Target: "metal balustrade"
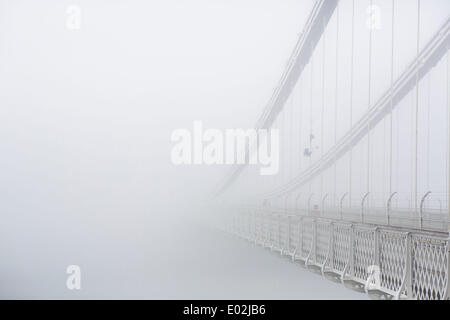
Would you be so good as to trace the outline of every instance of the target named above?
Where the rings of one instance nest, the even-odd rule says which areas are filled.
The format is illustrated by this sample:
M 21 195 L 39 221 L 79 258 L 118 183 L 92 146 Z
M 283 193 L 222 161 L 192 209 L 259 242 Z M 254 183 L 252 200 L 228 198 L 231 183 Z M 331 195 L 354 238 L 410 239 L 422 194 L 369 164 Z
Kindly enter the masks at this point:
M 329 254 L 327 261 L 324 266 L 323 271 L 324 276 L 331 280 L 340 282 L 343 276 L 346 267 L 350 258 L 350 253 L 349 246 L 351 239 L 351 225 L 348 224 L 336 223 L 333 222 L 331 229 L 331 240 Z
M 409 235 L 408 232 L 401 232 L 389 230 L 380 230 L 378 234 L 379 248 L 380 281 L 380 284 L 384 291 L 390 295 L 399 298 L 402 293 L 403 285 L 406 281 L 408 245 L 408 239 Z
M 387 226 L 375 226 L 367 224 L 347 222 L 328 218 L 288 214 L 266 209 L 252 210 L 252 214 L 244 211 L 242 215 L 233 218 L 233 229 L 236 234 L 257 244 L 291 257 L 292 261 L 297 262 L 314 272 L 318 272 L 328 279 L 341 283 L 354 290 L 367 293 L 371 298 L 386 299 L 449 299 L 449 253 L 450 247 L 448 234 Z M 379 267 L 378 285 L 370 271 L 373 266 Z
M 417 22 L 415 50 L 404 57 L 405 61 L 398 65 L 398 57 L 405 53 L 398 44 L 397 16 L 399 11 L 395 0 L 382 10 L 391 11 L 391 37 L 382 37 L 372 44 L 372 31 L 370 27 L 369 46 L 354 40 L 356 18 L 363 8 L 351 3 L 351 32 L 342 32 L 338 9 L 350 10 L 336 1 L 321 0 L 315 3 L 279 83 L 254 127 L 282 129 L 285 133 L 281 136 L 282 174 L 272 178 L 255 174 L 256 170 L 243 170 L 248 164 L 236 165 L 219 185 L 215 195 L 224 195 L 226 203 L 236 203 L 236 199 L 258 205 L 244 208 L 243 214 L 249 218 L 233 218 L 233 229 L 241 236 L 290 258 L 296 263 L 350 288 L 380 299 L 449 299 L 449 292 L 450 166 L 448 137 L 449 111 L 450 19 L 447 15 L 433 33 L 425 37 L 421 25 L 423 10 L 418 0 L 415 7 Z M 391 48 L 390 68 L 383 71 L 390 75 L 390 84 L 383 89 L 386 83 L 372 75 L 373 64 L 368 63 L 367 100 L 362 98 L 365 93 L 354 94 L 354 83 L 363 79 L 354 72 L 356 53 L 366 52 L 371 63 L 375 49 Z M 334 107 L 325 98 L 331 83 L 326 80 L 330 73 L 335 77 Z M 332 44 L 336 50 L 329 71 L 330 57 L 324 53 L 330 41 L 330 30 L 336 31 Z M 342 96 L 349 97 L 348 113 L 339 117 L 337 112 Z M 342 80 L 342 72 L 349 64 L 349 88 L 339 85 Z M 341 61 L 342 52 L 351 52 L 349 62 Z M 410 133 L 411 147 L 405 145 L 404 136 Z M 318 87 L 314 80 L 319 72 L 323 83 Z M 445 81 L 445 85 L 434 86 L 433 81 Z M 435 77 L 445 71 L 447 79 Z M 442 157 L 435 157 L 437 150 L 442 150 Z M 412 117 L 404 117 L 402 112 L 408 112 Z M 331 16 L 336 20 L 328 26 Z M 250 144 L 245 151 L 250 155 Z M 298 87 L 300 95 L 294 93 Z M 429 100 L 436 95 L 436 101 Z
M 418 299 L 449 299 L 449 246 L 449 239 L 443 239 L 428 235 L 414 234 L 411 237 L 410 260 L 411 258 L 410 283 L 411 296 Z

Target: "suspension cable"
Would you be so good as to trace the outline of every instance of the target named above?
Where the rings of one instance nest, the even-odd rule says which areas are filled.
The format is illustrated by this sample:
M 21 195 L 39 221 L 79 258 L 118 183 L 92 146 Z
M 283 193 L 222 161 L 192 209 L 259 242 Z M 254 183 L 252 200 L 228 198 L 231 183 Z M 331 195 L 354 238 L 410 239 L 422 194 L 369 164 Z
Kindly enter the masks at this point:
M 417 182 L 418 176 L 418 138 L 419 140 L 418 133 L 418 128 L 419 124 L 418 120 L 419 98 L 419 63 L 420 35 L 420 7 L 421 1 L 417 0 L 417 35 L 416 54 L 418 63 L 416 71 L 416 90 L 415 113 L 415 144 L 414 167 L 414 209 L 417 216 L 418 204 L 418 180 Z
M 446 184 L 448 185 L 446 187 L 447 191 L 447 201 L 448 219 L 449 223 L 450 221 L 450 94 L 449 71 L 449 65 L 450 67 L 449 58 L 449 49 L 447 46 L 447 56 L 446 73 L 447 103 L 447 141 L 447 170 L 446 174 L 448 177 Z
M 391 68 L 390 72 L 391 72 L 390 95 L 390 148 L 389 171 L 389 195 L 390 197 L 393 191 L 392 188 L 392 183 L 393 161 L 393 106 L 394 108 L 393 99 L 393 95 L 394 73 L 394 55 L 395 33 L 395 0 L 392 0 L 392 14 L 391 37 Z
M 289 169 L 288 180 L 292 177 L 293 165 L 293 150 L 292 146 L 294 137 L 293 131 L 294 125 L 293 121 L 294 119 L 293 115 L 294 115 L 295 94 L 295 90 L 292 90 L 292 97 L 290 109 L 290 123 L 288 135 L 289 141 Z
M 322 23 L 323 33 L 323 37 L 322 42 L 323 40 L 322 57 L 322 96 L 321 119 L 321 157 L 323 157 L 324 151 L 324 139 L 325 141 L 324 133 L 324 124 L 325 102 L 325 71 L 326 49 L 326 37 L 325 22 L 323 19 Z M 324 173 L 323 171 L 320 175 L 320 196 L 322 199 L 323 195 L 323 177 Z
M 352 0 L 352 17 L 351 46 L 351 52 L 350 81 L 350 134 L 353 130 L 353 97 L 354 75 L 354 35 L 355 27 L 354 29 L 355 15 L 355 0 Z M 349 152 L 350 153 L 349 162 L 349 200 L 350 208 L 352 205 L 352 171 L 353 145 L 351 145 Z
M 299 136 L 298 134 L 299 140 L 299 149 L 298 147 L 299 152 L 298 171 L 299 172 L 301 172 L 302 168 L 302 151 L 301 153 L 302 147 L 302 131 L 303 125 L 302 127 L 303 119 L 303 86 L 302 82 L 303 77 L 300 77 L 299 80 Z
M 334 122 L 334 144 L 336 147 L 337 139 L 337 119 L 338 97 L 338 74 L 339 52 L 339 3 L 336 9 L 336 51 L 335 56 L 336 54 L 335 67 L 335 99 Z M 334 157 L 334 180 L 333 203 L 336 207 L 336 200 L 337 178 L 337 174 L 336 157 Z
M 431 81 L 433 68 L 428 72 L 428 76 L 427 97 L 427 129 L 426 158 L 426 164 L 427 162 L 426 171 L 426 192 L 428 192 L 430 188 L 429 182 L 430 170 L 430 128 L 431 100 Z
M 287 143 L 287 123 L 286 119 L 287 111 L 289 104 L 288 102 L 285 109 L 284 107 L 282 110 L 282 128 L 283 132 L 282 137 L 282 152 L 283 158 L 282 163 L 283 165 L 281 178 L 280 185 L 282 185 L 286 182 L 287 164 L 287 147 L 286 149 Z
M 310 70 L 311 68 L 310 83 L 310 122 L 309 151 L 309 167 L 311 167 L 312 161 L 312 141 L 313 131 L 312 133 L 313 118 L 312 114 L 313 110 L 313 90 L 314 70 L 314 61 L 313 48 L 311 44 L 311 57 L 310 62 L 311 60 L 311 65 Z M 309 192 L 311 195 L 312 189 L 312 181 L 311 179 L 309 186 Z
M 368 65 L 369 69 L 368 76 L 368 110 L 370 109 L 371 105 L 371 84 L 372 62 L 372 37 L 373 25 L 371 25 L 369 31 L 369 58 Z M 367 124 L 367 182 L 367 193 L 371 192 L 370 191 L 370 163 L 371 165 L 370 158 L 371 154 L 370 151 L 370 120 Z M 370 4 L 371 10 L 373 7 L 373 0 L 370 0 Z M 366 201 L 370 202 L 370 193 Z

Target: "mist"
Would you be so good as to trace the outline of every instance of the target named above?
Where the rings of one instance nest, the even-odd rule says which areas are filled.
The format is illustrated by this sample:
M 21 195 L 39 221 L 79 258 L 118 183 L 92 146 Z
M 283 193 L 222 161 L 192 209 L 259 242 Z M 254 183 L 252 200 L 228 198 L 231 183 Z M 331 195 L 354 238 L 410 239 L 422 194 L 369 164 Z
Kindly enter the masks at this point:
M 170 161 L 171 132 L 179 128 L 192 129 L 193 121 L 200 120 L 210 128 L 252 127 L 256 114 L 267 100 L 313 2 L 281 1 L 114 1 L 1 1 L 0 5 L 0 163 L 2 167 L 0 201 L 1 222 L 0 227 L 0 297 L 5 298 L 171 298 L 208 297 L 208 288 L 199 277 L 200 286 L 194 284 L 200 271 L 195 269 L 195 259 L 207 259 L 200 251 L 208 237 L 201 234 L 196 217 L 202 214 L 203 204 L 225 171 L 223 166 L 176 166 Z M 66 267 L 72 264 L 79 265 L 83 273 L 82 291 L 70 291 L 65 287 Z M 79 30 L 67 29 L 67 9 L 71 4 L 81 7 L 81 21 Z M 176 277 L 195 279 L 185 290 L 176 290 Z
M 253 128 L 257 118 L 270 98 L 313 5 L 314 0 L 226 0 L 127 0 L 63 1 L 0 0 L 0 288 L 0 299 L 200 299 L 361 298 L 358 294 L 329 282 L 254 248 L 214 227 L 210 222 L 212 193 L 231 167 L 226 165 L 175 165 L 170 158 L 172 148 L 171 133 L 178 129 L 192 130 L 194 121 L 201 121 L 206 129 Z M 424 30 L 424 41 L 442 21 L 449 9 L 447 1 L 437 1 L 429 7 L 429 17 L 442 12 L 440 19 L 432 20 Z M 67 290 L 68 265 L 80 265 L 82 275 L 81 290 Z M 79 29 L 68 29 L 69 6 L 81 9 Z M 246 186 L 230 196 L 241 201 L 255 187 L 267 186 L 249 179 Z M 386 87 L 386 80 L 381 73 L 374 89 L 374 97 Z M 343 119 L 338 125 L 343 134 L 348 125 Z M 280 164 L 282 174 L 287 168 L 287 160 Z M 399 61 L 398 71 L 403 69 Z

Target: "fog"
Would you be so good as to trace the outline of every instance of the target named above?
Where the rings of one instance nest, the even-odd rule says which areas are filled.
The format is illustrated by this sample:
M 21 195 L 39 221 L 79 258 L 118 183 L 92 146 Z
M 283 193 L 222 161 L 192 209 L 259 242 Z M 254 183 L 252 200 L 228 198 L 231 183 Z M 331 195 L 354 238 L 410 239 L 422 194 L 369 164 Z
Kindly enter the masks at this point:
M 448 21 L 450 13 L 450 2 L 438 0 L 428 1 L 397 1 L 376 0 L 372 1 L 340 1 L 315 48 L 314 53 L 298 80 L 282 110 L 277 115 L 271 127 L 280 129 L 280 171 L 277 175 L 266 176 L 260 175 L 258 166 L 247 166 L 226 191 L 226 201 L 260 205 L 262 196 L 269 196 L 274 189 L 282 187 L 313 166 L 349 133 L 376 103 L 390 91 L 391 84 L 400 78 L 434 36 Z M 368 199 L 372 205 L 381 208 L 385 206 L 389 193 L 396 192 L 395 207 L 413 209 L 423 195 L 432 190 L 424 206 L 438 210 L 443 217 L 448 217 L 448 147 L 449 136 L 448 103 L 448 50 L 418 82 L 418 91 L 415 84 L 400 101 L 393 106 L 392 112 L 381 119 L 375 126 L 367 127 L 367 134 L 322 172 L 306 183 L 300 184 L 296 188 L 268 199 L 277 207 L 284 207 L 287 195 L 290 207 L 300 206 L 306 209 L 309 195 L 315 195 L 311 198 L 312 206 L 322 207 L 322 199 L 326 194 L 328 204 L 337 207 L 343 194 L 349 193 L 344 202 L 345 207 L 360 208 L 362 196 L 369 192 Z M 374 5 L 378 14 L 371 15 L 370 4 Z M 296 205 L 294 201 L 299 194 L 303 195 Z M 367 23 L 373 23 L 373 28 L 368 28 Z M 305 155 L 305 151 L 311 151 L 311 155 Z
M 0 208 L 0 297 L 5 298 L 127 298 L 208 297 L 209 286 L 195 286 L 196 270 L 184 271 L 204 262 L 203 269 L 208 269 L 207 258 L 201 251 L 202 244 L 195 236 L 203 231 L 194 221 L 203 203 L 226 170 L 220 166 L 175 166 L 170 161 L 171 132 L 178 128 L 191 128 L 194 120 L 202 120 L 205 126 L 219 128 L 251 127 L 257 114 L 270 95 L 311 6 L 311 1 L 160 1 L 2 1 L 0 5 L 0 152 L 1 177 Z M 81 291 L 71 291 L 66 288 L 66 267 L 71 264 L 79 265 L 83 276 Z M 76 4 L 81 10 L 81 24 L 78 30 L 67 29 L 67 6 Z M 170 285 L 178 278 L 195 278 L 187 289 L 180 291 Z M 199 239 L 210 241 L 200 234 Z M 231 293 L 219 297 L 233 297 Z
M 275 0 L 151 0 L 94 0 L 61 1 L 0 0 L 0 298 L 26 299 L 129 298 L 159 299 L 170 298 L 239 298 L 359 298 L 364 297 L 327 281 L 230 236 L 208 224 L 208 202 L 213 191 L 230 168 L 225 165 L 174 165 L 170 157 L 172 146 L 171 133 L 183 127 L 191 131 L 194 121 L 200 120 L 206 128 L 252 128 L 271 95 L 315 1 Z M 67 265 L 81 266 L 81 290 L 67 290 Z M 69 7 L 74 5 L 81 10 L 79 28 L 68 28 Z M 431 7 L 430 16 L 444 8 L 448 14 L 448 5 L 438 1 Z M 442 17 L 429 27 L 430 35 Z

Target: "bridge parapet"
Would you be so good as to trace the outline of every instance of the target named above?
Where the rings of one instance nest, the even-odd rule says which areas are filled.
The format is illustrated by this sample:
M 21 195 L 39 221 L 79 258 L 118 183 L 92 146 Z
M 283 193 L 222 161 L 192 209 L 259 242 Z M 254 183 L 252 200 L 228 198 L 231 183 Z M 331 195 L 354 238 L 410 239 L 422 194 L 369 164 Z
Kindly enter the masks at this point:
M 284 213 L 273 209 L 261 208 L 249 211 L 247 207 L 238 218 L 233 219 L 232 232 L 250 241 L 290 257 L 294 261 L 311 270 L 319 273 L 331 280 L 339 282 L 352 289 L 369 294 L 372 298 L 391 299 L 449 299 L 449 265 L 450 253 L 449 234 L 444 232 L 418 230 L 401 227 L 346 221 L 327 218 Z

